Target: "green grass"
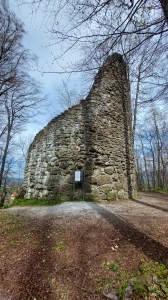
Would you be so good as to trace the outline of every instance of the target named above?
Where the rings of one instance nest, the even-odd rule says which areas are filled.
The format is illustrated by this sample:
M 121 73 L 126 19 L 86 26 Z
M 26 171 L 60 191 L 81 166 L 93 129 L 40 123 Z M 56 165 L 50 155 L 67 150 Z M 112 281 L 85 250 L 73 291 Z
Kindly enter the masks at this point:
M 127 292 L 130 293 L 128 298 L 132 300 L 143 299 L 153 299 L 153 293 L 156 299 L 168 300 L 168 261 L 163 262 L 165 263 L 160 263 L 142 258 L 139 263 L 138 267 L 137 267 L 131 272 L 127 272 L 125 268 L 123 268 L 119 265 L 119 261 L 110 263 L 109 261 L 104 265 L 111 274 L 113 279 L 115 277 L 114 283 L 110 282 L 110 286 L 108 288 L 112 289 L 116 294 L 120 300 L 125 299 Z M 104 288 L 104 286 L 99 278 L 96 278 L 97 285 L 97 290 Z
M 96 199 L 92 196 L 88 196 L 86 197 L 85 195 L 84 200 L 86 202 L 97 202 Z M 74 197 L 74 201 L 79 202 L 83 201 L 83 197 Z
M 56 251 L 62 249 L 66 248 L 65 247 L 65 243 L 63 242 L 61 242 L 57 245 L 52 247 L 52 250 Z
M 36 199 L 31 199 L 17 198 L 17 197 L 11 202 L 13 203 L 4 206 L 3 208 L 8 208 L 16 206 L 48 206 L 57 205 L 63 202 L 64 201 L 60 201 L 60 198 L 56 197 L 56 199 L 49 200 L 47 199 L 42 198 Z M 93 202 L 96 200 L 92 197 L 85 197 L 84 201 L 89 201 Z M 81 201 L 84 199 L 80 198 L 78 198 L 74 200 L 77 201 Z
M 117 293 L 120 299 L 124 299 L 126 290 L 130 283 L 133 287 L 132 292 L 130 299 L 137 299 L 141 298 L 150 297 L 154 292 L 156 295 L 156 299 L 161 299 L 158 297 L 162 297 L 162 299 L 168 299 L 168 261 L 165 262 L 165 264 L 160 264 L 157 262 L 151 261 L 147 262 L 143 259 L 142 259 L 137 270 L 132 273 L 126 273 L 125 270 L 121 268 L 117 269 L 115 263 L 111 264 L 106 264 L 109 270 L 114 272 L 118 271 L 118 283 L 116 287 L 117 289 Z
M 12 188 L 6 188 L 6 192 L 10 194 L 12 194 L 14 192 L 18 190 L 14 187 L 10 187 Z M 0 189 L 0 193 L 3 193 L 4 192 L 4 188 L 1 187 Z
M 159 187 L 161 186 L 156 186 L 156 187 L 152 189 L 152 191 L 157 192 L 161 192 L 167 194 L 168 194 L 168 189 L 167 188 Z
M 115 271 L 118 271 L 119 269 L 117 264 L 113 263 L 107 262 L 107 264 L 106 264 L 108 269 Z
M 57 200 L 38 199 L 16 199 L 10 204 L 3 207 L 6 208 L 7 208 L 15 206 L 47 206 L 51 205 L 50 206 L 58 204 L 62 203 L 61 202 Z

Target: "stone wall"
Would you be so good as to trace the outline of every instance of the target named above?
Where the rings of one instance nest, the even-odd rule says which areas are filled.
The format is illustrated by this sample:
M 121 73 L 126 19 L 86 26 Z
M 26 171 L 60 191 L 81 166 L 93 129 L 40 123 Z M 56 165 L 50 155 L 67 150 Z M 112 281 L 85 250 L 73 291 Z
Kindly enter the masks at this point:
M 68 200 L 72 198 L 73 174 L 74 170 L 85 169 L 85 196 L 105 200 L 123 198 L 131 198 L 136 196 L 136 185 L 133 154 L 131 123 L 131 114 L 129 92 L 129 85 L 126 75 L 126 66 L 121 55 L 116 53 L 108 57 L 96 76 L 94 83 L 89 94 L 86 99 L 56 117 L 41 131 L 36 136 L 29 149 L 25 174 L 24 185 L 26 192 L 25 198 L 36 197 L 47 197 L 51 198 L 59 195 L 62 200 Z M 75 189 L 76 193 L 76 197 L 80 197 L 82 193 L 81 187 L 77 185 Z

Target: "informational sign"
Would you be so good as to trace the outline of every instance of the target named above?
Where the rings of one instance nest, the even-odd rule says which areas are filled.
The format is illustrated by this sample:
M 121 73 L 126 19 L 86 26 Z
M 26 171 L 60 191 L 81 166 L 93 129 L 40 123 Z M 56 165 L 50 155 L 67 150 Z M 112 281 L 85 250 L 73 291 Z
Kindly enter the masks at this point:
M 82 189 L 82 198 L 84 202 L 85 186 L 85 171 L 83 170 L 74 170 L 74 174 L 73 187 L 73 202 L 74 200 L 74 195 L 75 189 L 75 185 L 79 183 L 81 185 Z
M 81 170 L 76 170 L 75 173 L 75 180 L 74 178 L 75 182 L 81 182 Z
M 84 181 L 84 170 L 75 170 L 74 173 L 74 179 L 75 183 L 83 183 Z

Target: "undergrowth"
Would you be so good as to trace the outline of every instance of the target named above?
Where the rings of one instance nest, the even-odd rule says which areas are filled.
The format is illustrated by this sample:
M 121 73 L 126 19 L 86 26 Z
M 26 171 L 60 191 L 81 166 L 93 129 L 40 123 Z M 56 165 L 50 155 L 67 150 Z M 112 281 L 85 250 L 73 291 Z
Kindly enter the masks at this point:
M 165 188 L 158 186 L 154 187 L 156 188 L 152 188 L 152 191 L 155 192 L 161 192 L 167 194 L 168 194 L 168 189 L 166 188 Z

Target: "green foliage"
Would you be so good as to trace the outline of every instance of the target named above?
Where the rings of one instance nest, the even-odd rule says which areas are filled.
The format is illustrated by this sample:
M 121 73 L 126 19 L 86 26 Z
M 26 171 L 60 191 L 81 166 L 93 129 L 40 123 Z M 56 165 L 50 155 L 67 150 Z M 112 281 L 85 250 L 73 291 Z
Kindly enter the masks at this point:
M 84 200 L 86 202 L 96 202 L 96 199 L 92 196 L 86 196 L 88 197 L 84 197 Z M 82 201 L 83 201 L 83 199 L 82 197 L 74 197 L 74 200 L 79 202 Z
M 133 280 L 133 284 L 135 292 L 136 293 L 140 296 L 144 296 L 142 297 L 146 296 L 146 294 L 143 282 L 140 281 L 140 282 L 136 280 Z
M 88 197 L 86 197 L 85 196 L 84 201 L 89 202 L 95 202 L 97 200 L 92 196 Z
M 107 189 L 105 192 L 106 196 L 106 200 L 109 201 L 115 201 L 123 199 L 119 196 L 119 193 L 118 195 L 119 190 L 113 191 L 111 189 Z
M 115 271 L 118 271 L 119 269 L 118 265 L 114 263 L 111 264 L 110 262 L 106 262 L 108 263 L 106 264 L 108 269 Z
M 159 264 L 158 262 L 150 261 L 146 261 L 146 259 L 142 258 L 137 269 L 132 273 L 127 272 L 125 269 L 119 268 L 118 264 L 114 262 L 113 263 L 107 262 L 105 265 L 108 270 L 115 272 L 115 278 L 114 285 L 110 284 L 110 288 L 116 290 L 118 295 L 119 299 L 125 299 L 128 295 L 129 299 L 143 299 L 153 297 L 153 292 L 156 296 L 156 299 L 160 298 L 167 300 L 168 290 L 168 270 L 167 265 L 166 267 L 167 262 Z
M 112 190 L 109 189 L 105 191 L 106 196 L 106 200 L 110 201 L 111 200 L 112 200 L 110 195 L 110 191 Z
M 166 188 L 164 188 L 160 186 L 156 186 L 156 187 L 152 189 L 152 191 L 157 192 L 162 192 L 168 194 L 168 189 Z
M 62 249 L 66 248 L 65 247 L 65 243 L 63 242 L 61 242 L 57 245 L 52 247 L 52 250 L 56 251 Z
M 137 271 L 134 279 L 132 280 L 130 279 L 132 283 L 133 286 L 132 297 L 131 299 L 136 299 L 148 297 L 154 293 L 155 293 L 157 297 L 162 297 L 162 299 L 167 299 L 168 289 L 168 270 L 164 264 L 160 264 L 157 262 L 152 262 L 154 261 L 147 262 L 146 263 L 144 259 L 141 259 L 141 263 L 140 263 L 138 271 Z M 125 295 L 124 290 L 125 289 L 121 286 L 118 291 L 118 296 L 119 294 L 120 299 L 123 299 Z M 133 275 L 130 274 L 129 278 Z
M 123 299 L 126 291 L 126 289 L 128 286 L 128 284 L 127 283 L 123 283 L 122 285 L 118 290 L 118 295 L 120 299 Z

